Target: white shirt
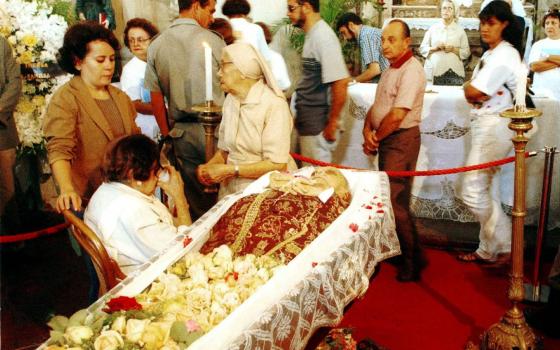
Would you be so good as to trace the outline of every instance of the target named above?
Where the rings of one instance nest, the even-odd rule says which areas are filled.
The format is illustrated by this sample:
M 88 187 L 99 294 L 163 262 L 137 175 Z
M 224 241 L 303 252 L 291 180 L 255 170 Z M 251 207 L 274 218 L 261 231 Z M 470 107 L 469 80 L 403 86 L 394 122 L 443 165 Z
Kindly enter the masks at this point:
M 235 42 L 241 42 L 250 44 L 254 47 L 268 60 L 269 52 L 268 54 L 269 49 L 265 39 L 264 32 L 260 26 L 249 22 L 243 18 L 231 18 L 230 21 L 235 39 Z
M 559 67 L 541 72 L 535 72 L 532 86 L 535 93 L 539 95 L 547 95 L 560 101 L 560 67 Z M 560 39 L 552 40 L 554 39 L 546 38 L 535 43 L 532 48 L 529 59 L 529 64 L 539 61 L 544 59 L 545 55 L 560 55 Z
M 421 44 L 420 49 L 421 54 L 427 58 L 425 62 L 425 68 L 431 67 L 431 77 L 429 69 L 426 69 L 427 80 L 434 76 L 440 77 L 450 69 L 461 77 L 465 77 L 465 73 L 463 64 L 463 60 L 467 59 L 470 55 L 470 49 L 467 36 L 464 29 L 455 22 L 445 25 L 442 21 L 431 26 L 426 33 Z M 430 48 L 438 45 L 441 43 L 459 48 L 459 56 L 453 53 L 440 50 L 430 53 Z
M 174 239 L 178 232 L 182 231 L 187 227 L 183 226 L 176 228 L 173 223 L 173 219 L 167 208 L 154 196 L 148 196 L 124 184 L 116 182 L 102 184 L 93 195 L 86 209 L 84 216 L 84 221 L 101 239 L 110 256 L 116 261 L 126 275 L 147 261 L 155 254 L 165 248 L 170 241 Z
M 473 77 L 470 84 L 477 89 L 490 97 L 490 99 L 484 102 L 480 108 L 474 108 L 470 113 L 478 116 L 489 115 L 498 115 L 500 112 L 513 106 L 513 99 L 512 94 L 515 95 L 516 87 L 516 72 L 523 68 L 521 64 L 521 60 L 518 51 L 508 42 L 503 39 L 494 49 L 490 49 L 485 52 L 473 73 Z M 511 90 L 511 94 L 508 90 L 505 85 Z
M 289 76 L 287 66 L 283 57 L 281 54 L 269 48 L 269 57 L 268 62 L 272 72 L 277 82 L 280 89 L 283 90 L 287 90 L 291 85 L 290 77 Z
M 121 89 L 133 100 L 140 100 L 143 102 L 149 102 L 149 91 L 144 88 L 144 79 L 147 63 L 134 56 L 123 68 L 121 76 Z M 154 116 L 137 113 L 136 122 L 141 129 L 143 134 L 154 140 L 156 139 L 159 133 L 159 128 Z

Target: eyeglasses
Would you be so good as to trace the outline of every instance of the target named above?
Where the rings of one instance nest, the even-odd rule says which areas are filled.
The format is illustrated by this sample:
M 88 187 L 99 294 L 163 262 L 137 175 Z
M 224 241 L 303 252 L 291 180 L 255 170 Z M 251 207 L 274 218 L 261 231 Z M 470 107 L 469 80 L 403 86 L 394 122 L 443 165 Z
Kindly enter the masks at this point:
M 129 40 L 128 40 L 130 44 L 134 44 L 138 43 L 139 44 L 143 44 L 150 41 L 152 39 L 148 38 L 129 38 Z
M 297 4 L 299 5 L 288 5 L 288 12 L 294 12 L 297 8 L 301 7 L 301 5 Z

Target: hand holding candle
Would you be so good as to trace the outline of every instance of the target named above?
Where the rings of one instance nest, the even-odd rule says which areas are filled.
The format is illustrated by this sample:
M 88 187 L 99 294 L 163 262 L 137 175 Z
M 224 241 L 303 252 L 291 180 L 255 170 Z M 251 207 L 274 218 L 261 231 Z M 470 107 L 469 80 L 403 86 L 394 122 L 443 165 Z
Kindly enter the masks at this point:
M 212 80 L 212 51 L 210 46 L 205 42 L 203 42 L 205 59 L 205 81 L 206 87 L 205 91 L 206 101 L 213 101 Z

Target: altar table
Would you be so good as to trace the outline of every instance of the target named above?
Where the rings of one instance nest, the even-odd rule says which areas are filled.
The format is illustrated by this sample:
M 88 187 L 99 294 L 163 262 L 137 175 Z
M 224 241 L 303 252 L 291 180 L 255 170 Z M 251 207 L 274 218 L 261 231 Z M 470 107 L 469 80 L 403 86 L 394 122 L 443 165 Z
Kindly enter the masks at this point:
M 326 326 L 334 326 L 341 320 L 345 306 L 355 298 L 364 294 L 370 284 L 369 280 L 378 262 L 390 257 L 400 254 L 400 250 L 390 200 L 388 178 L 386 173 L 342 170 L 352 190 L 352 200 L 348 208 L 323 232 L 284 268 L 276 274 L 216 327 L 192 344 L 188 349 L 302 349 L 316 329 Z M 92 305 L 88 310 L 93 311 L 103 307 L 106 300 L 122 295 L 134 296 L 142 291 L 169 266 L 190 251 L 198 251 L 207 239 L 211 229 L 218 220 L 242 194 L 238 193 L 225 197 L 208 212 L 192 225 L 187 233 L 193 240 L 188 246 L 183 246 L 185 234 L 178 235 L 176 240 Z
M 464 166 L 470 146 L 470 106 L 464 98 L 462 87 L 434 86 L 431 93 L 425 93 L 421 127 L 421 148 L 416 170 L 430 170 L 459 167 Z M 468 209 L 457 197 L 461 178 L 460 174 L 414 178 L 411 208 L 414 216 L 423 218 L 452 220 L 464 222 L 475 222 L 475 219 Z M 356 84 L 349 87 L 349 112 L 343 119 L 344 132 L 335 153 L 335 163 L 360 168 L 376 169 L 375 157 L 365 156 L 362 151 L 363 136 L 362 131 L 365 115 L 374 100 L 376 84 Z M 534 97 L 534 103 L 544 114 L 532 122 L 539 129 L 530 138 L 526 150 L 539 150 L 547 146 L 560 146 L 560 104 L 557 100 L 541 97 Z M 537 222 L 540 200 L 544 159 L 543 153 L 527 160 L 527 201 L 528 215 L 526 222 L 533 225 Z M 510 212 L 513 201 L 513 163 L 502 167 L 499 183 L 494 186 L 494 194 L 501 190 L 504 210 Z M 560 163 L 557 158 L 553 180 L 549 221 L 549 228 L 560 227 Z

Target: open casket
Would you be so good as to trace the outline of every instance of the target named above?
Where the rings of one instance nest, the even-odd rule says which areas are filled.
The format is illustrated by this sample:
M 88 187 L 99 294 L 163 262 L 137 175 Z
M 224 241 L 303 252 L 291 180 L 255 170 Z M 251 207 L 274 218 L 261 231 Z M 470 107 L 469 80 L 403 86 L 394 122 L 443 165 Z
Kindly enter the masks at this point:
M 213 329 L 191 344 L 190 349 L 302 349 L 316 329 L 324 326 L 335 325 L 340 321 L 345 306 L 355 298 L 364 294 L 369 285 L 369 280 L 378 262 L 400 253 L 389 195 L 389 184 L 387 174 L 378 172 L 342 170 L 349 183 L 352 194 L 352 200 L 349 206 L 339 217 L 284 268 L 278 272 Z M 224 198 L 189 228 L 187 232 L 178 236 L 169 246 L 110 291 L 88 309 L 92 312 L 104 307 L 106 301 L 117 296 L 134 296 L 142 292 L 168 267 L 189 252 L 198 251 L 207 240 L 212 227 L 236 200 L 242 197 L 242 192 Z M 183 246 L 187 235 L 193 239 L 188 245 Z

